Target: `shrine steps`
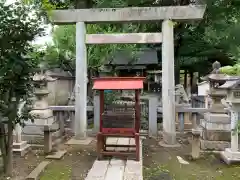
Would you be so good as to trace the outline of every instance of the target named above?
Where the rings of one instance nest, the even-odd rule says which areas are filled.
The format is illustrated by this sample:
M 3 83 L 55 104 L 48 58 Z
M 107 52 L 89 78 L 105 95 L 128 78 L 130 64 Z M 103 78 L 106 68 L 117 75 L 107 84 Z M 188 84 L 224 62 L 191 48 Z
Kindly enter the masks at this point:
M 135 180 L 141 180 L 143 179 L 142 172 L 142 144 L 140 140 L 140 161 L 138 161 L 127 159 L 125 160 L 112 158 L 108 160 L 96 160 L 88 173 L 87 177 L 84 179 L 87 180 L 130 180 L 128 179 Z M 112 137 L 107 139 L 107 145 L 114 145 L 117 147 L 107 147 L 108 152 L 109 151 L 122 151 L 120 152 L 129 151 L 133 151 L 136 149 L 132 147 L 118 147 L 115 145 L 134 145 L 136 141 L 132 138 L 112 138 Z

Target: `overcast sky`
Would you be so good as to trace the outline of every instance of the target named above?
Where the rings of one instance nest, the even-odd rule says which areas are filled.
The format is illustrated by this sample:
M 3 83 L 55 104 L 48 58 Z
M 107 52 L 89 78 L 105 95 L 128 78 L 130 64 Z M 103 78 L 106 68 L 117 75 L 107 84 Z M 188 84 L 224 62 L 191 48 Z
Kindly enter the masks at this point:
M 51 32 L 52 27 L 51 25 L 47 25 L 46 30 L 45 29 L 46 36 L 41 37 L 37 37 L 33 43 L 36 44 L 43 45 L 47 43 L 50 43 L 52 41 Z M 18 1 L 16 0 L 6 0 L 6 3 L 8 4 Z

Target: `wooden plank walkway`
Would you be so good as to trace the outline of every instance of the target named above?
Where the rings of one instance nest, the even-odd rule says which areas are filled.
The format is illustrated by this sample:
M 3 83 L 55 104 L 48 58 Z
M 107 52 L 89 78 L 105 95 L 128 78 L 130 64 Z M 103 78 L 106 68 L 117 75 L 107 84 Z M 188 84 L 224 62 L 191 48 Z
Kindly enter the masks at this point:
M 95 161 L 87 176 L 84 180 L 143 180 L 142 171 L 142 142 L 140 142 L 140 161 L 130 160 L 126 160 L 114 159 L 98 161 L 98 160 Z M 107 140 L 107 144 L 119 144 L 123 145 L 128 144 L 134 144 L 135 140 L 132 138 L 108 138 Z M 126 151 L 128 149 L 124 147 L 124 149 L 121 147 L 116 147 L 116 150 L 121 150 L 122 152 L 125 148 Z M 106 149 L 109 150 L 111 149 Z

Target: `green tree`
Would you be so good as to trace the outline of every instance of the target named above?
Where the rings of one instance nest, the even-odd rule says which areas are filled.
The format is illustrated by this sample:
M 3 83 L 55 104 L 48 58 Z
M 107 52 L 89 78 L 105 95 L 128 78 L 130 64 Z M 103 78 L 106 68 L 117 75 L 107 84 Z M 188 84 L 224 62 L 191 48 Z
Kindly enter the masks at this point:
M 181 59 L 178 64 L 182 66 L 186 66 L 190 69 L 201 69 L 198 65 L 210 65 L 209 59 L 224 59 L 226 64 L 229 62 L 231 64 L 233 60 L 238 60 L 239 58 L 239 10 L 240 5 L 239 0 L 211 0 L 207 1 L 201 0 L 194 4 L 203 3 L 207 4 L 207 9 L 205 14 L 203 20 L 197 21 L 193 23 L 183 22 L 179 22 L 175 27 L 175 52 L 176 60 Z M 119 7 L 142 6 L 158 6 L 181 5 L 187 5 L 192 2 L 189 0 L 163 0 L 159 1 L 151 0 L 143 0 L 139 1 L 135 0 L 120 0 L 116 1 L 104 0 L 88 0 L 84 1 L 72 0 L 66 0 L 59 3 L 55 0 L 46 3 L 46 0 L 42 0 L 41 3 L 36 3 L 44 9 L 51 9 L 53 5 L 57 8 L 77 7 L 78 2 L 84 2 L 85 7 L 101 7 L 105 8 L 110 7 Z M 161 23 L 147 23 L 145 24 L 138 24 L 136 30 L 143 32 L 159 32 L 161 28 Z M 161 45 L 153 45 L 152 47 L 157 47 L 161 50 Z M 124 26 L 116 26 L 117 29 L 121 29 Z M 128 26 L 126 26 L 128 30 Z M 181 58 L 186 57 L 188 58 Z
M 28 119 L 28 115 L 29 107 L 27 102 L 21 113 L 19 110 L 19 104 L 23 101 L 28 101 L 32 91 L 32 76 L 36 68 L 38 63 L 35 59 L 28 57 L 29 52 L 33 51 L 31 43 L 37 35 L 41 35 L 43 29 L 39 28 L 39 21 L 38 14 L 34 12 L 32 8 L 23 5 L 19 3 L 9 5 L 5 5 L 1 0 L 0 3 L 0 55 L 0 115 L 0 143 L 4 166 L 4 171 L 8 176 L 12 176 L 13 165 L 12 160 L 13 130 L 16 123 L 22 123 L 23 119 Z
M 71 64 L 71 67 L 75 67 L 75 57 L 76 41 L 75 36 L 76 30 L 75 25 L 65 25 L 56 27 L 52 33 L 53 37 L 53 44 L 48 44 L 46 49 L 44 51 L 45 54 L 44 58 L 49 64 L 53 66 L 55 64 L 61 67 L 69 63 Z M 137 45 L 121 44 L 114 44 L 112 45 L 88 45 L 87 47 L 88 63 L 88 67 L 93 70 L 97 70 L 103 63 L 107 59 L 118 50 L 122 48 L 128 50 L 129 52 L 133 52 Z M 116 26 L 112 25 L 103 25 L 87 24 L 87 32 L 91 34 L 102 32 L 100 33 L 115 33 L 120 31 Z

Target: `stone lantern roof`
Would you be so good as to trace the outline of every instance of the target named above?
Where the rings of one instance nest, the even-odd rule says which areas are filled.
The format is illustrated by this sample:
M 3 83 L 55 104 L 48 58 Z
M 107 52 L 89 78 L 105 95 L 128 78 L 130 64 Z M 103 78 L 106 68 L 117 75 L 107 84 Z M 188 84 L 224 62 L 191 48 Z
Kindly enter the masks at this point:
M 53 78 L 45 74 L 40 73 L 36 73 L 33 77 L 33 81 L 38 82 L 42 82 L 42 81 L 46 82 L 50 82 L 58 80 L 55 78 Z
M 219 88 L 226 89 L 233 89 L 240 88 L 239 86 L 240 84 L 240 76 L 239 78 L 235 77 L 233 78 L 235 79 L 230 79 L 225 82 L 224 84 L 219 87 Z

